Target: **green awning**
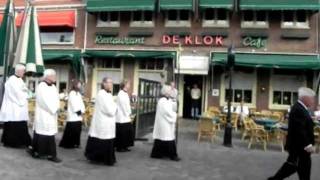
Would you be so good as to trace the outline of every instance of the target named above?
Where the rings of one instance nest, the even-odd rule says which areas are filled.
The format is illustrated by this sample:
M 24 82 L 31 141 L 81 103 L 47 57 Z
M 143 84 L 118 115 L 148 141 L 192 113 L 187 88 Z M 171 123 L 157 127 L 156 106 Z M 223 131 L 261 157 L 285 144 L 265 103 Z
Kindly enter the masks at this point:
M 243 10 L 318 10 L 320 7 L 319 1 L 317 0 L 241 0 L 240 3 L 240 9 Z
M 153 11 L 155 8 L 155 0 L 87 0 L 87 5 L 86 7 L 88 12 L 93 12 L 112 11 L 133 11 L 148 10 Z
M 317 55 L 301 55 L 279 54 L 261 54 L 241 53 L 237 53 L 235 56 L 235 62 L 236 66 L 252 67 L 261 68 L 269 68 L 292 69 L 305 69 L 316 70 L 320 69 L 320 60 Z M 211 56 L 213 66 L 214 65 L 226 65 L 227 61 L 227 53 L 219 53 L 221 52 L 215 53 L 213 52 Z
M 160 10 L 193 10 L 193 0 L 160 0 Z
M 200 9 L 215 8 L 228 9 L 232 9 L 233 7 L 233 0 L 200 0 L 199 5 Z
M 87 50 L 84 55 L 84 57 L 95 58 L 127 58 L 146 59 L 150 58 L 159 59 L 174 58 L 176 57 L 176 53 L 173 51 L 133 51 L 123 50 L 125 51 L 117 50 Z
M 60 63 L 64 62 L 66 63 L 70 63 L 74 72 L 77 76 L 79 78 L 83 78 L 80 76 L 83 76 L 83 66 L 81 62 L 81 51 L 79 50 L 63 50 L 49 49 L 45 49 L 47 50 L 43 50 L 42 55 L 43 53 L 43 59 L 45 64 L 50 63 Z

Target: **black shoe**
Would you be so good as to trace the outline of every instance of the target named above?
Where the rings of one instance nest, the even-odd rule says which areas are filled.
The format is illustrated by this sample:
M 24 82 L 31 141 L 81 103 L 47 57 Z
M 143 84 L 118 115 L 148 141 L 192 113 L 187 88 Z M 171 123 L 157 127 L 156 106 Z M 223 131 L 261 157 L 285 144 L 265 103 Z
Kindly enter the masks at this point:
M 128 152 L 132 151 L 128 148 L 123 149 L 127 152 Z
M 39 158 L 38 154 L 34 152 L 32 148 L 27 148 L 26 151 L 31 157 L 35 158 Z
M 120 152 L 128 152 L 128 150 L 126 149 L 118 149 L 115 151 Z
M 177 161 L 177 162 L 181 160 L 179 157 L 175 157 L 173 158 L 169 158 L 173 161 Z
M 56 157 L 49 157 L 47 158 L 50 162 L 51 161 L 55 163 L 59 163 L 63 161 L 62 160 Z

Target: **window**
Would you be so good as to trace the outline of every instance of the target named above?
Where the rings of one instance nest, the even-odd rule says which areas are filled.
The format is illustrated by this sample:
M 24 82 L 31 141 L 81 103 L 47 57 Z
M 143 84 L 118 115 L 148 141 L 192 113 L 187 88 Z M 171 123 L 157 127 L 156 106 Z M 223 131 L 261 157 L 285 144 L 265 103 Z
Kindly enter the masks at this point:
M 189 27 L 191 26 L 190 17 L 190 11 L 188 10 L 168 10 L 166 13 L 166 27 Z
M 121 60 L 116 58 L 114 59 L 99 59 L 97 62 L 98 67 L 101 68 L 117 69 L 120 69 L 121 67 Z
M 101 12 L 98 14 L 97 27 L 120 27 L 120 12 Z
M 151 59 L 153 60 L 147 59 L 149 60 L 140 60 L 139 63 L 139 69 L 144 70 L 163 70 L 164 68 L 164 60 L 162 59 Z
M 308 12 L 304 10 L 299 10 L 297 11 L 283 11 L 282 14 L 282 19 L 281 28 L 290 28 L 307 29 L 311 27 L 309 27 Z
M 69 27 L 40 27 L 40 31 L 41 43 L 44 44 L 73 44 L 74 42 L 74 29 Z
M 268 12 L 266 11 L 251 11 L 247 10 L 249 11 L 243 11 L 242 14 L 242 18 L 241 27 L 244 28 L 267 28 L 269 27 L 268 18 Z
M 56 86 L 59 91 L 59 93 L 62 93 L 68 91 L 69 87 L 69 83 L 68 85 L 69 79 L 69 72 L 70 68 L 69 66 L 55 65 L 51 64 L 53 65 L 49 65 L 45 67 L 48 68 L 50 68 L 55 70 L 57 75 L 56 80 Z
M 297 90 L 298 92 L 298 88 L 304 85 L 305 79 L 302 74 L 298 74 L 289 73 L 291 74 L 286 74 L 274 72 L 272 76 L 272 104 L 274 105 L 281 106 L 285 105 L 284 108 L 286 108 L 290 106 L 296 102 L 298 97 Z
M 166 59 L 142 59 L 140 60 L 139 61 L 139 78 L 141 78 L 159 82 L 165 82 L 165 81 L 167 77 L 167 71 L 165 70 L 168 62 L 167 61 Z
M 120 91 L 120 83 L 117 83 L 113 82 L 113 86 L 112 93 L 113 96 L 117 96 L 119 91 Z M 100 81 L 97 85 L 98 89 L 97 87 L 98 91 L 101 90 L 101 83 Z
M 103 78 L 108 77 L 112 79 L 113 81 L 113 88 L 112 93 L 113 95 L 117 95 L 120 89 L 120 83 L 122 79 L 121 63 L 121 59 L 117 58 L 113 58 L 115 59 L 100 59 L 95 62 L 98 64 L 96 64 L 99 69 L 95 70 L 97 71 L 97 93 L 101 88 L 101 83 L 103 79 Z
M 202 26 L 205 27 L 229 27 L 229 18 L 228 11 L 224 9 L 217 9 L 207 8 L 209 9 L 205 9 L 203 17 L 204 17 L 203 20 Z
M 227 102 L 229 97 L 231 96 L 232 102 L 235 103 L 239 103 L 243 102 L 247 104 L 254 104 L 253 95 L 256 80 L 255 76 L 256 76 L 253 70 L 240 69 L 238 70 L 235 69 L 234 73 L 233 71 L 233 76 L 232 83 L 233 89 L 231 93 L 229 90 L 229 77 L 223 76 L 224 80 L 224 93 L 223 102 Z
M 135 11 L 131 13 L 132 17 L 131 18 L 130 26 L 133 27 L 142 27 L 140 26 L 147 27 L 154 27 L 153 16 L 153 12 L 151 11 Z
M 285 91 L 274 91 L 273 94 L 273 104 L 282 105 L 289 105 L 289 106 L 293 104 L 297 101 L 298 96 L 297 92 Z
M 246 103 L 251 104 L 252 102 L 252 90 L 235 89 L 233 89 L 232 93 L 231 91 L 231 95 L 230 92 L 227 88 L 225 91 L 225 102 L 227 102 L 230 95 L 232 96 L 232 102 L 239 103 L 243 102 Z

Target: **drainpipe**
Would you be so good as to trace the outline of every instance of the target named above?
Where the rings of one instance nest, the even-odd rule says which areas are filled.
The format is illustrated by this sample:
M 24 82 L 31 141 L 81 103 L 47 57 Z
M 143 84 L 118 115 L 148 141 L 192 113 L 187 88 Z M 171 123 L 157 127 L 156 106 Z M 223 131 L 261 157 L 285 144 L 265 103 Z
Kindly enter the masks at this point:
M 317 60 L 320 61 L 320 48 L 319 43 L 320 39 L 319 34 L 320 24 L 319 20 L 320 21 L 319 15 L 320 17 L 320 0 L 318 0 L 318 12 L 316 18 L 316 22 L 317 20 L 316 25 L 317 26 L 316 29 L 317 38 L 316 41 L 316 52 L 318 55 L 318 56 Z M 319 70 L 317 71 L 318 75 L 317 79 L 314 89 L 318 97 L 318 101 L 320 101 L 319 92 L 320 77 L 320 73 Z

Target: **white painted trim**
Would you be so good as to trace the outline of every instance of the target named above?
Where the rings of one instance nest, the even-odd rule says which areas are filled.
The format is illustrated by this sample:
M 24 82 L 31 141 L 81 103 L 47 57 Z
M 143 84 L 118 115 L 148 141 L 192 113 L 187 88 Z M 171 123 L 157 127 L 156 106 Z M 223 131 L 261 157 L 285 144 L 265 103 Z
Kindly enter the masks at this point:
M 134 66 L 134 75 L 133 79 L 134 83 L 133 81 L 134 86 L 133 89 L 133 93 L 136 95 L 138 95 L 139 83 L 139 62 L 137 61 L 135 61 Z
M 290 105 L 283 105 L 273 104 L 273 78 L 274 74 L 272 69 L 270 72 L 269 87 L 269 96 L 268 107 L 269 109 L 280 110 L 288 110 L 290 107 Z M 303 86 L 306 86 L 307 82 L 307 80 L 305 76 L 302 78 L 304 78 L 304 82 Z
M 75 4 L 67 5 L 63 4 L 65 5 L 36 5 L 34 6 L 38 9 L 66 9 L 81 8 L 85 8 L 86 6 L 86 4 Z M 25 9 L 25 6 L 17 6 L 16 5 L 15 10 L 21 10 Z M 5 7 L 1 7 L 0 10 L 0 11 L 5 9 Z
M 244 54 L 254 54 L 269 55 L 303 55 L 318 56 L 318 54 L 314 53 L 304 53 L 288 52 L 276 52 L 272 51 L 267 53 L 265 52 L 253 52 L 255 53 L 251 52 L 239 51 L 235 51 L 235 53 Z M 210 55 L 216 53 L 226 53 L 226 51 L 222 51 L 222 50 L 220 51 L 210 51 Z
M 179 76 L 178 74 L 179 81 L 179 85 L 177 86 L 179 86 L 178 90 L 179 88 L 178 97 L 179 107 L 178 112 L 178 116 L 182 117 L 183 116 L 183 112 L 184 98 L 183 99 L 184 95 L 184 75 L 180 74 Z
M 252 103 L 244 103 L 244 105 L 249 107 L 250 108 L 256 108 L 257 94 L 257 69 L 254 69 L 253 76 L 254 76 L 254 80 L 252 90 Z M 220 101 L 219 99 L 220 106 L 226 106 L 227 104 L 227 102 L 225 102 L 225 77 L 225 73 L 223 73 L 220 78 L 221 78 L 220 85 Z M 238 106 L 241 104 L 239 103 L 231 102 L 232 106 Z

